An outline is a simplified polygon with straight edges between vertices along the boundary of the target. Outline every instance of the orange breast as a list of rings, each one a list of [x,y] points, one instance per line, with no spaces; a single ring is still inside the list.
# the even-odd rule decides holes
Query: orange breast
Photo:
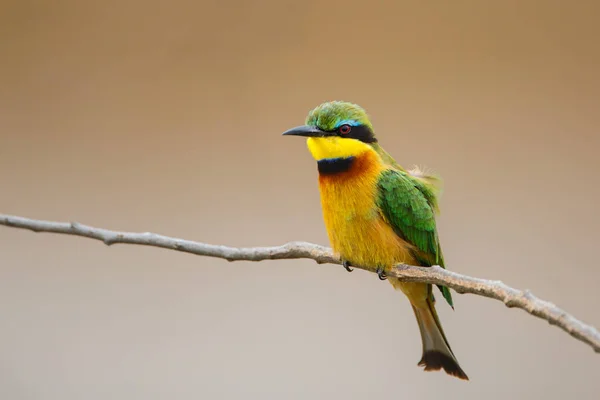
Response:
[[[381,172],[387,168],[383,163],[379,155],[374,151],[368,151],[357,157],[348,171],[330,175],[320,175],[319,180],[323,215],[331,246],[334,250],[343,259],[355,264],[375,269],[379,267],[387,268],[395,263],[415,263],[410,252],[410,245],[397,236],[390,225],[385,222],[378,208],[376,200],[378,195],[377,183]]]

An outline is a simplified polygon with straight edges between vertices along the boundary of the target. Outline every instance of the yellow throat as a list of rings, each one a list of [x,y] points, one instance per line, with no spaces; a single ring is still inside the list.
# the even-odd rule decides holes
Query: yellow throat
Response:
[[[374,151],[369,145],[358,140],[336,137],[338,136],[332,136],[330,137],[311,137],[307,139],[307,146],[314,159],[318,161],[325,159],[330,159],[356,157],[368,151]]]

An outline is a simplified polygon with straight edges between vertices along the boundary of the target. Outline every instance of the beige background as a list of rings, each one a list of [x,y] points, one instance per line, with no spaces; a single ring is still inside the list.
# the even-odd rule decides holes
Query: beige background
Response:
[[[0,212],[35,218],[76,221],[114,229],[157,232],[212,243],[246,246],[279,244],[292,239],[328,243],[321,218],[314,163],[301,139],[280,137],[283,130],[302,123],[308,110],[325,100],[340,99],[357,102],[369,110],[382,144],[404,165],[420,164],[441,173],[445,184],[439,228],[449,268],[463,273],[501,280],[555,302],[587,322],[600,326],[598,279],[600,106],[599,2],[533,1],[378,2],[354,1],[152,2],[19,1],[4,1],[0,9]],[[416,368],[421,349],[417,326],[405,298],[373,275],[305,261],[234,263],[143,247],[107,246],[86,239],[34,233],[1,227],[0,236],[0,397],[4,399],[405,399],[596,398],[600,387],[600,358],[591,349],[544,322],[485,298],[456,295],[456,312],[441,304],[440,315],[456,354],[472,381],[467,383]]]

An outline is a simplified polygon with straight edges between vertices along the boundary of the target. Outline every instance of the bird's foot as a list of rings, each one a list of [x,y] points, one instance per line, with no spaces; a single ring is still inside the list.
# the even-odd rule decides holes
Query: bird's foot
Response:
[[[349,262],[345,260],[342,263],[343,267],[349,272],[352,272],[353,270],[353,268],[350,268],[351,266],[350,262]]]
[[[387,278],[386,274],[385,273],[383,268],[381,267],[379,267],[376,271],[378,276],[380,280],[386,280]]]

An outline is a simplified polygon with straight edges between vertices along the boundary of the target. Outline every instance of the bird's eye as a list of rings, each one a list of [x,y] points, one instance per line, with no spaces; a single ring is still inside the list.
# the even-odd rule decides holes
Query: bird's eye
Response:
[[[345,125],[341,125],[338,130],[340,134],[345,135],[349,134],[351,131],[351,126],[347,124],[343,124]]]

